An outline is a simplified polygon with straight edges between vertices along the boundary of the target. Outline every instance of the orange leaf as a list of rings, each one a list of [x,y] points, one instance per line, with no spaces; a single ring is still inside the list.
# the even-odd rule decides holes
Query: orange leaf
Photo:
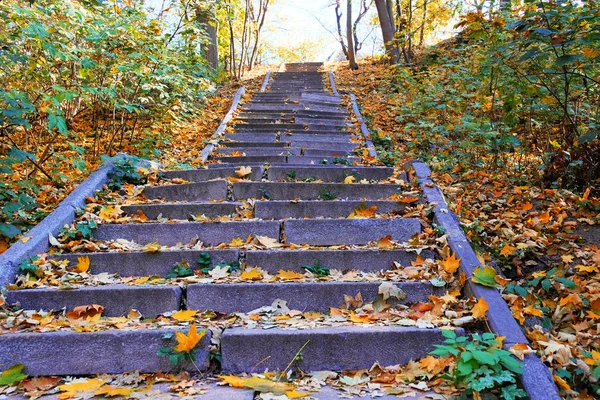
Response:
[[[513,254],[518,249],[515,247],[513,247],[508,244],[506,244],[502,249],[500,253],[502,256],[507,257]]]
[[[426,356],[428,357],[422,358],[419,362],[419,364],[420,368],[426,370],[431,373],[435,372],[439,367],[440,365],[440,360],[430,355]]]
[[[181,332],[176,332],[176,336],[177,344],[175,348],[174,347],[175,351],[183,353],[192,351],[204,336],[207,330],[204,330],[198,334],[195,322],[190,328],[187,335]]]
[[[472,314],[474,318],[479,319],[484,319],[488,310],[488,304],[484,299],[483,297],[480,297],[478,301],[472,309]]]
[[[462,259],[457,259],[455,253],[440,262],[442,266],[446,272],[452,274],[456,272],[460,265],[460,260]]]
[[[528,306],[523,309],[523,313],[528,314],[534,316],[543,316],[543,312],[540,310],[532,306]]]
[[[198,311],[194,310],[180,310],[173,314],[172,313],[172,318],[178,321],[193,321]]]
[[[392,237],[391,235],[387,235],[377,241],[377,248],[382,249],[393,249],[395,244],[391,241]]]
[[[85,319],[93,317],[97,315],[101,315],[104,310],[103,306],[95,304],[85,305],[76,307],[71,311],[65,314],[68,319]]]
[[[90,258],[87,256],[82,256],[77,258],[78,262],[77,261],[75,272],[77,272],[84,273],[88,271],[90,266]]]
[[[355,323],[371,323],[371,322],[370,318],[366,315],[358,315],[353,312],[351,312],[350,317],[350,321],[354,322]]]

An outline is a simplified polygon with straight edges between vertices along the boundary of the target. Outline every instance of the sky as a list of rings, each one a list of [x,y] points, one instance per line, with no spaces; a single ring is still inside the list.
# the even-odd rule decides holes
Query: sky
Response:
[[[277,46],[293,45],[297,41],[308,40],[315,41],[319,46],[315,48],[313,61],[326,61],[329,57],[333,57],[342,49],[332,31],[337,34],[335,13],[333,0],[276,0],[268,11],[264,39]],[[370,15],[377,14],[373,5],[371,12],[361,22],[362,27],[358,33],[360,38],[368,36],[360,55],[371,55],[374,47],[379,51],[381,44],[381,35],[379,30],[367,25]],[[341,24],[345,25],[345,13]],[[358,9],[354,13],[354,18],[357,14]],[[377,41],[373,47],[373,40]]]
[[[313,61],[324,61],[335,58],[342,49],[332,32],[336,32],[336,22],[334,6],[336,0],[272,0],[272,4],[268,10],[263,33],[263,42],[268,43],[273,47],[282,46],[292,46],[305,40],[314,41]],[[377,54],[382,48],[382,43],[380,30],[368,24],[372,16],[377,14],[374,6],[362,21],[358,31],[358,35],[360,40],[366,37],[363,48],[358,55],[363,56]],[[159,10],[164,0],[145,0],[145,6]],[[276,58],[272,53],[262,59],[266,63],[278,63],[282,61]],[[343,14],[341,26],[345,26],[345,1],[342,1]],[[355,4],[354,18],[358,13],[358,0]]]

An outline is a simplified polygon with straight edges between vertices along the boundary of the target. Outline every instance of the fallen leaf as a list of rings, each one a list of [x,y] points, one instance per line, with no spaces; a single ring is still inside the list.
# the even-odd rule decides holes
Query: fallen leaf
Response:
[[[22,373],[25,366],[22,364],[16,364],[3,371],[0,375],[0,386],[8,385],[12,385],[21,381],[28,376]]]
[[[488,304],[483,297],[480,297],[475,305],[472,309],[472,314],[474,318],[479,319],[484,319],[488,310]]]
[[[160,252],[162,248],[162,247],[159,243],[155,242],[150,242],[152,243],[149,243],[144,246],[144,250],[147,252],[152,253]]]
[[[285,281],[293,281],[304,280],[305,278],[304,274],[297,273],[291,270],[279,270],[279,272],[275,277],[280,280]]]
[[[101,305],[95,304],[90,305],[85,305],[76,307],[71,311],[70,311],[65,314],[68,319],[85,319],[94,317],[98,315],[101,315],[105,308]]]
[[[391,282],[384,282],[380,284],[378,290],[378,294],[382,295],[384,301],[390,299],[388,298],[393,298],[399,300],[406,299],[406,293],[395,284]]]
[[[234,247],[239,247],[244,245],[245,243],[243,239],[238,237],[231,239],[230,245]]]
[[[238,177],[242,178],[247,176],[251,174],[252,170],[252,168],[248,166],[244,167],[245,166],[241,166],[238,170],[235,171],[235,173]]]
[[[33,238],[30,236],[26,236],[24,238],[23,236],[20,240],[22,243],[26,243]]]
[[[195,317],[198,312],[197,310],[180,310],[173,314],[172,313],[172,318],[178,321],[193,321]]]
[[[350,175],[346,177],[343,182],[345,184],[351,184],[355,182],[356,180],[356,178],[354,176]]]
[[[114,387],[109,385],[105,385],[100,388],[93,393],[97,396],[110,397],[124,397],[126,398],[130,396],[133,390],[132,388],[124,387]]]
[[[78,263],[77,261],[75,272],[84,273],[88,271],[90,267],[90,260],[89,256],[79,256],[81,257],[77,257]]]
[[[59,390],[64,393],[61,393],[56,397],[60,400],[69,399],[74,397],[82,393],[89,392],[94,392],[104,385],[104,381],[97,379],[82,379],[84,380],[79,380],[59,386]]]
[[[440,262],[445,271],[450,274],[454,274],[458,269],[459,268],[461,259],[457,259],[455,253],[453,253],[445,259],[441,261]]]
[[[377,248],[382,249],[393,249],[395,244],[391,241],[392,237],[391,235],[387,235],[377,241]]]
[[[247,280],[255,281],[256,280],[260,280],[264,277],[263,276],[262,272],[256,269],[247,269],[240,275],[240,279]]]
[[[478,266],[473,272],[472,282],[479,284],[490,287],[498,287],[498,283],[496,282],[495,278],[497,274],[496,270],[490,266],[486,265],[482,268]]]
[[[226,265],[222,266],[216,266],[211,270],[208,273],[211,277],[215,279],[219,279],[227,277],[229,273],[230,266]]]
[[[523,343],[519,343],[514,345],[509,349],[510,352],[518,358],[523,361],[526,354],[535,354],[535,351],[528,346],[530,345]]]
[[[361,202],[358,207],[354,209],[354,211],[347,217],[350,218],[371,218],[375,216],[377,208],[377,206],[373,206],[368,208],[365,202]]]
[[[187,335],[181,332],[176,332],[176,338],[177,344],[175,348],[175,351],[183,353],[189,352],[194,349],[201,339],[205,336],[206,330],[203,330],[198,334],[197,329],[195,322],[190,328]]]

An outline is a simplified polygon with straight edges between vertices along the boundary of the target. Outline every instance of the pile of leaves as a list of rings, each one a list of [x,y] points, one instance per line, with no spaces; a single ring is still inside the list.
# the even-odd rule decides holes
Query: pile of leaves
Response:
[[[598,321],[600,317],[600,291],[597,275],[600,270],[600,203],[599,194],[597,118],[594,113],[598,92],[598,39],[590,26],[597,26],[598,11],[586,4],[544,3],[544,8],[527,3],[512,14],[494,15],[470,14],[463,18],[464,36],[424,50],[411,66],[386,66],[374,60],[364,61],[359,72],[350,71],[343,65],[338,66],[336,75],[341,89],[347,88],[357,95],[382,160],[389,165],[400,165],[409,159],[419,158],[427,161],[434,171],[434,179],[442,189],[451,208],[460,218],[464,229],[481,259],[513,280],[502,289],[515,317],[523,327],[536,352],[552,370],[564,397],[590,399],[600,395],[600,353]],[[590,161],[589,150],[597,154]]]

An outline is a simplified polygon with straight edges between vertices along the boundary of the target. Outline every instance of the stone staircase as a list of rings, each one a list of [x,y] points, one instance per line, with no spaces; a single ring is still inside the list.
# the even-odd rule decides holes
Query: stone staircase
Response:
[[[213,264],[239,262],[243,269],[257,268],[274,275],[285,269],[304,274],[304,266],[317,263],[332,269],[381,273],[383,278],[375,281],[314,280],[299,282],[268,282],[263,280],[227,283],[198,282],[86,285],[86,281],[70,291],[51,287],[7,291],[7,302],[18,303],[25,310],[71,310],[78,306],[96,304],[104,307],[103,317],[125,317],[134,309],[149,319],[178,310],[209,310],[219,314],[245,313],[280,302],[292,310],[326,312],[344,304],[344,295],[354,296],[360,293],[365,303],[377,300],[387,270],[396,262],[404,266],[415,260],[415,253],[402,248],[382,250],[372,243],[385,237],[401,244],[422,231],[420,218],[404,218],[405,204],[396,199],[406,190],[406,172],[391,167],[366,166],[363,159],[365,139],[349,126],[349,112],[326,86],[327,76],[320,72],[317,64],[288,64],[285,71],[271,74],[267,92],[257,93],[241,109],[211,155],[205,169],[163,172],[163,178],[185,183],[145,187],[146,203],[122,205],[122,210],[129,215],[143,214],[152,221],[144,223],[104,223],[93,232],[95,241],[127,240],[143,246],[154,242],[166,247],[196,241],[195,247],[163,251],[99,252],[51,255],[55,260],[69,259],[73,265],[82,256],[90,257],[90,275],[117,274],[121,277],[165,276],[176,263],[186,260],[192,266],[202,254],[209,254]],[[227,326],[209,331],[198,347],[196,364],[202,369],[209,368],[209,342],[219,345],[222,371],[230,373],[285,369],[302,347],[302,370],[349,370],[370,368],[375,361],[383,365],[403,364],[424,357],[442,338],[440,328],[378,324],[351,323],[327,326],[314,323],[299,329],[257,326]],[[0,335],[0,369],[23,362],[29,375],[79,375],[105,373],[172,371],[178,369],[156,354],[168,336],[188,328],[159,321],[121,328],[75,330],[67,326],[47,332],[22,332],[16,326],[13,333]],[[430,295],[443,295],[446,289],[434,287],[428,280],[396,281],[390,282],[405,295],[397,301],[402,304],[427,303]],[[251,250],[226,246],[235,239],[268,237],[273,245]],[[375,207],[384,218],[346,218],[360,207]],[[224,221],[218,218],[239,215],[240,208],[247,211],[241,219]],[[203,215],[208,221],[188,222],[189,215]],[[240,167],[251,168],[240,180]],[[424,250],[420,256],[434,258],[434,253]]]

